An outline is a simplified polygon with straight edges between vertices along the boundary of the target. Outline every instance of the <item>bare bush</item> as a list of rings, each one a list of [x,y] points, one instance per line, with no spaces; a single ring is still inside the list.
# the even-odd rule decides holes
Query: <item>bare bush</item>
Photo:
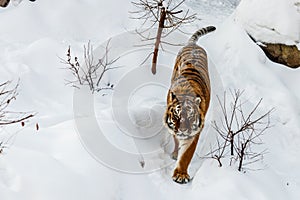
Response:
[[[19,81],[14,87],[11,88],[11,81],[7,81],[5,82],[0,84],[0,127],[3,126],[18,123],[22,123],[24,126],[24,122],[28,119],[34,116],[34,114],[26,112],[17,112],[9,111],[8,108],[12,101],[16,100],[16,98],[18,94],[17,89],[19,85]]]
[[[236,89],[233,93],[231,90],[231,96],[232,100],[228,106],[225,93],[222,101],[218,96],[218,100],[222,113],[222,115],[219,124],[216,120],[212,122],[212,126],[218,134],[219,138],[217,138],[217,148],[211,151],[211,157],[217,160],[221,168],[222,164],[221,159],[225,157],[229,153],[232,159],[238,161],[238,170],[241,171],[244,166],[255,162],[261,159],[265,151],[257,152],[253,151],[252,145],[258,145],[262,144],[261,136],[263,135],[265,131],[271,127],[270,119],[270,115],[275,109],[271,109],[263,114],[260,115],[258,111],[259,106],[261,105],[262,99],[260,99],[256,105],[247,113],[245,108],[248,102],[240,100],[243,93]]]
[[[11,86],[11,81],[7,81],[3,83],[0,83],[0,128],[2,128],[5,126],[14,124],[21,123],[22,126],[25,126],[25,122],[30,118],[34,117],[35,114],[26,112],[19,112],[11,111],[10,112],[9,107],[12,103],[17,98],[18,94],[17,90],[19,85],[19,81],[15,86]],[[7,142],[1,141],[0,142],[0,155],[6,147]]]
[[[114,85],[109,83],[107,83],[105,87],[101,87],[100,84],[103,77],[106,72],[113,69],[120,68],[111,66],[120,58],[108,59],[109,51],[109,45],[110,41],[108,41],[106,45],[104,53],[100,59],[96,60],[94,59],[93,50],[93,46],[88,41],[88,45],[84,45],[84,53],[83,57],[84,61],[82,65],[79,62],[78,57],[74,57],[74,59],[72,59],[71,51],[71,47],[68,48],[66,56],[68,58],[65,60],[61,58],[61,63],[68,65],[67,70],[72,73],[74,80],[66,80],[66,84],[76,88],[80,88],[80,86],[87,85],[92,92],[92,93],[97,92],[104,90],[112,90]]]
[[[151,69],[153,74],[155,74],[159,48],[163,42],[162,39],[166,37],[174,31],[176,30],[180,30],[180,28],[183,24],[187,24],[193,22],[196,18],[196,14],[189,14],[189,9],[185,12],[179,8],[186,0],[179,1],[181,2],[176,2],[172,0],[140,0],[131,3],[138,9],[132,12],[134,19],[143,20],[142,26],[136,32],[140,35],[143,40],[151,41],[154,40],[155,42],[153,51],[148,57],[153,53],[152,62],[152,67]],[[152,27],[157,27],[156,37],[149,36],[149,32]]]

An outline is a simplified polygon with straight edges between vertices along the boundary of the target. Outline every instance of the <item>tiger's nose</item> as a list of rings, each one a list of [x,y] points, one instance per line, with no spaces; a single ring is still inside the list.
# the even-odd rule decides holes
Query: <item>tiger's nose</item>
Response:
[[[188,129],[188,123],[185,121],[184,121],[180,123],[179,130],[182,132],[186,132]]]
[[[179,130],[182,132],[186,132],[188,129],[189,128],[183,127],[179,127]]]

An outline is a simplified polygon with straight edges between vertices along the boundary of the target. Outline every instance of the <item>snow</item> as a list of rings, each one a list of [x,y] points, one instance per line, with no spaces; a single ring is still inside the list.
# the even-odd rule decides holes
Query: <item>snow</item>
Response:
[[[195,13],[197,13],[197,17],[202,21],[203,20],[208,20],[209,23],[216,22],[221,22],[225,20],[228,16],[230,16],[237,6],[239,4],[240,0],[189,0],[191,1],[186,1],[186,5]],[[210,16],[214,16],[213,18]]]
[[[247,32],[258,41],[268,43],[279,43],[289,45],[297,45],[300,41],[300,23],[299,0],[243,0],[236,9],[235,14],[235,19],[240,23],[241,23]]]
[[[63,1],[54,0],[50,1],[22,2],[17,6],[12,4],[0,11],[0,82],[10,79],[16,81],[20,78],[20,94],[12,106],[12,110],[31,111],[39,113],[22,128],[18,125],[3,128],[0,133],[0,139],[8,142],[8,147],[0,156],[0,198],[6,200],[59,199],[129,199],[193,199],[276,199],[300,200],[300,180],[298,152],[300,151],[300,104],[299,81],[300,71],[287,68],[268,60],[261,49],[248,38],[247,32],[253,31],[260,40],[272,38],[290,44],[299,41],[299,27],[292,27],[298,15],[291,2],[300,2],[272,0],[272,9],[269,9],[270,1],[243,0],[233,15],[229,16],[235,7],[226,6],[222,20],[217,20],[213,14],[208,12],[204,14],[205,20],[197,21],[198,27],[214,24],[218,27],[216,31],[200,39],[198,43],[206,49],[209,57],[209,67],[213,91],[212,100],[205,127],[190,168],[190,173],[193,178],[192,182],[186,185],[178,185],[172,181],[171,176],[174,163],[168,158],[172,145],[160,120],[164,110],[165,98],[174,60],[179,47],[165,47],[167,51],[160,54],[157,76],[152,76],[147,62],[143,66],[139,66],[151,48],[145,47],[139,48],[131,44],[137,42],[137,36],[126,31],[138,27],[140,22],[129,19],[128,12],[132,7],[129,1],[67,0]],[[272,123],[276,126],[263,135],[264,146],[268,151],[263,162],[256,163],[243,173],[238,172],[235,166],[229,166],[229,160],[224,160],[223,167],[219,169],[217,161],[199,158],[209,151],[209,143],[214,141],[215,134],[209,122],[221,116],[217,106],[216,95],[222,95],[224,90],[239,89],[245,90],[245,94],[250,105],[256,104],[259,99],[263,98],[261,113],[275,106],[276,111],[272,115]],[[95,55],[100,54],[102,48],[97,47],[111,37],[111,54],[122,56],[116,64],[122,68],[111,71],[104,78],[104,83],[110,82],[115,84],[115,90],[106,94],[98,93],[91,98],[85,89],[77,90],[65,85],[65,79],[71,78],[58,58],[64,58],[67,48],[71,44],[73,54],[82,59],[82,45],[91,40],[95,50]],[[178,42],[187,42],[187,36],[177,33],[169,39]],[[280,34],[259,30],[254,21],[263,26],[275,28]],[[185,6],[193,6],[194,10],[201,12],[199,5],[191,1]],[[93,120],[98,121],[98,128],[88,119],[93,111]],[[257,14],[250,13],[248,5],[257,10]],[[109,162],[100,161],[98,156],[104,156]],[[41,130],[35,131],[35,123],[39,123]],[[153,140],[139,140],[139,137],[149,137]],[[123,134],[124,127],[129,129],[128,135]],[[161,142],[167,143],[166,149],[162,149]],[[141,160],[145,162],[144,168],[139,167]],[[274,14],[269,18],[278,9],[287,11]],[[111,151],[101,147],[108,144]],[[103,136],[94,131],[99,128]],[[191,26],[188,32],[193,32],[195,28]],[[90,138],[89,130],[96,136]],[[124,122],[133,124],[129,128]],[[88,127],[80,132],[82,126]],[[94,140],[101,136],[103,140]],[[85,139],[92,139],[89,144]],[[136,126],[142,130],[137,132]]]

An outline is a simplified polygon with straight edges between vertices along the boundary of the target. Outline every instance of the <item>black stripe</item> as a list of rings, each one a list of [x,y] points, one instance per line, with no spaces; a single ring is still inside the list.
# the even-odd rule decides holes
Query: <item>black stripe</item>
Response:
[[[183,69],[181,73],[188,72],[200,73],[200,71],[194,68],[185,68],[187,69]]]
[[[209,82],[208,75],[204,74],[198,73],[197,74],[188,72],[187,72],[180,73],[182,74],[180,75],[185,77],[187,81],[192,80],[193,80],[199,83],[200,84],[204,83],[205,85],[208,84],[209,84]]]

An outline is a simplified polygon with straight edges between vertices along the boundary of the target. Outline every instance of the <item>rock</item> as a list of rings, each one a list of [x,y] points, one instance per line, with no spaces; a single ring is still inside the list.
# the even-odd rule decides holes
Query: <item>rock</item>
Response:
[[[0,0],[0,7],[7,7],[10,1],[11,0]],[[36,0],[28,0],[33,2]],[[20,1],[19,2],[20,4]]]
[[[268,58],[274,62],[286,65],[287,66],[292,68],[296,68],[300,67],[300,52],[296,45],[291,45],[291,46],[283,44],[275,44],[261,43],[263,44],[259,45],[263,50]]]

